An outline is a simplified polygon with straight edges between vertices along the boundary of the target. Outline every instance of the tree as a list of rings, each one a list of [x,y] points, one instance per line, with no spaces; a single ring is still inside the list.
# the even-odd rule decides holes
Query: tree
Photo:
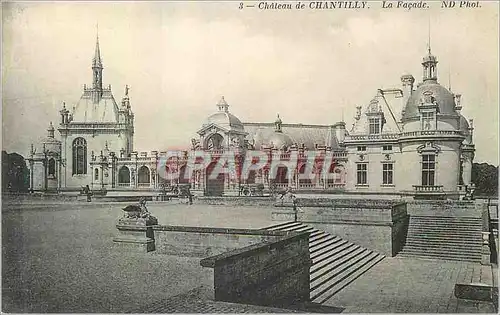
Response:
[[[498,196],[498,167],[485,163],[473,163],[472,172],[472,176],[471,181],[476,185],[475,195]]]
[[[26,165],[25,159],[22,155],[15,153],[8,154],[6,151],[2,151],[2,191],[17,192],[27,192],[29,188],[29,171]]]

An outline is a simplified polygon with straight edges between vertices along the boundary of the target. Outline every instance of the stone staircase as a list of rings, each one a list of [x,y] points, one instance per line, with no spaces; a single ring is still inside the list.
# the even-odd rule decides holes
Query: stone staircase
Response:
[[[463,261],[476,262],[481,262],[482,230],[482,222],[480,218],[464,217],[413,216],[413,214],[410,219],[406,243],[399,255],[409,257],[416,257]]]
[[[310,270],[310,294],[311,302],[322,304],[359,277],[383,259],[385,256],[320,230],[299,222],[286,222],[265,228],[263,229],[278,231],[297,231],[310,232],[309,246],[312,263]]]

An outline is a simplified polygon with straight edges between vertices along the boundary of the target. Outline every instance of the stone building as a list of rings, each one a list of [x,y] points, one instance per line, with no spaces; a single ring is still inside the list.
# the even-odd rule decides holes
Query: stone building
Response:
[[[215,112],[207,118],[191,141],[191,150],[209,151],[214,159],[205,170],[193,172],[189,178],[180,178],[165,173],[185,174],[189,151],[178,151],[165,162],[167,156],[172,156],[172,152],[134,152],[134,119],[127,86],[121,104],[117,105],[110,86],[103,88],[103,68],[98,38],[92,63],[93,83],[91,87],[86,86],[78,103],[69,109],[63,104],[58,130],[62,140],[55,140],[53,126],[49,126],[48,135],[27,158],[30,170],[32,190],[55,191],[76,190],[87,184],[93,189],[120,190],[160,190],[178,184],[190,184],[193,191],[203,194],[239,194],[242,186],[260,184],[265,190],[292,188],[298,191],[374,195],[450,198],[458,198],[465,193],[465,187],[471,185],[471,172],[475,149],[473,141],[473,123],[462,115],[461,94],[455,94],[438,83],[437,67],[438,61],[429,49],[422,62],[423,72],[422,82],[415,85],[415,78],[409,74],[402,75],[400,88],[376,91],[372,100],[365,106],[358,106],[353,126],[348,130],[342,121],[327,125],[296,124],[284,123],[278,115],[274,122],[243,122],[231,113],[224,97],[217,103]],[[246,179],[237,171],[211,179],[207,176],[214,168],[217,157],[229,151],[235,153],[236,171],[242,166],[246,151],[257,150],[285,159],[295,153],[298,157],[298,164],[293,167],[283,165],[273,172],[267,168],[255,171]],[[335,161],[314,179],[300,177],[305,172],[308,152],[320,153],[322,161]],[[313,168],[319,167],[315,160]]]

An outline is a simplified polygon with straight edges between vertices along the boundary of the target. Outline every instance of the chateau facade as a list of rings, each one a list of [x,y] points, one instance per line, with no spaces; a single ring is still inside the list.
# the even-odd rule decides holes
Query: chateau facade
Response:
[[[423,72],[422,81],[415,85],[415,78],[408,74],[401,76],[401,88],[376,91],[373,99],[365,106],[358,106],[353,126],[348,129],[343,121],[328,125],[287,124],[278,116],[274,122],[262,123],[243,122],[229,111],[229,105],[223,97],[216,105],[216,111],[206,119],[191,142],[191,151],[202,150],[210,153],[214,160],[204,171],[196,171],[188,178],[167,175],[172,173],[185,174],[189,151],[177,152],[175,158],[166,161],[167,152],[134,152],[134,117],[127,87],[120,103],[116,102],[110,86],[103,87],[103,67],[98,38],[92,63],[93,82],[91,87],[85,86],[80,100],[71,109],[63,103],[58,128],[60,140],[55,138],[55,128],[50,123],[47,137],[32,146],[27,162],[30,170],[30,187],[32,191],[65,191],[78,190],[87,184],[94,190],[145,190],[158,191],[177,184],[190,184],[193,192],[207,195],[238,194],[245,185],[260,185],[264,190],[292,188],[297,191],[310,192],[448,198],[459,198],[465,194],[465,187],[471,187],[471,174],[475,148],[473,140],[473,122],[462,115],[461,95],[453,93],[438,83],[437,67],[438,61],[429,49],[422,61]],[[211,179],[207,176],[214,168],[218,156],[230,151],[236,154],[236,169],[240,168],[247,151],[258,150],[285,159],[295,153],[300,161],[295,168],[285,164],[273,171],[266,168],[253,172],[249,178],[243,178],[238,171]],[[299,177],[305,172],[308,152],[320,152],[323,160],[334,160],[334,164],[313,180]],[[401,99],[400,109],[390,105],[386,97]]]

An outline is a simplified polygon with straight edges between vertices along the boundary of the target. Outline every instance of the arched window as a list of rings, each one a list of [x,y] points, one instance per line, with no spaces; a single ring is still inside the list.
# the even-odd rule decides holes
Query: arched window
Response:
[[[94,179],[95,181],[99,180],[99,169],[96,168],[94,171]]]
[[[138,171],[138,184],[149,185],[150,183],[150,172],[148,167],[146,166],[141,166]]]
[[[217,134],[213,134],[207,141],[206,144],[206,149],[209,150],[221,150],[223,147],[224,138],[221,135],[216,133]]]
[[[129,186],[130,184],[130,173],[129,169],[125,166],[122,166],[119,170],[118,177],[118,181],[119,185],[124,186]]]
[[[55,167],[56,162],[55,164],[55,160],[56,159],[52,158],[50,160],[49,158],[48,167],[48,175],[51,176],[55,176],[55,171],[56,165]]]
[[[73,158],[73,175],[87,174],[87,148],[86,139],[79,137],[74,140],[72,148]]]

